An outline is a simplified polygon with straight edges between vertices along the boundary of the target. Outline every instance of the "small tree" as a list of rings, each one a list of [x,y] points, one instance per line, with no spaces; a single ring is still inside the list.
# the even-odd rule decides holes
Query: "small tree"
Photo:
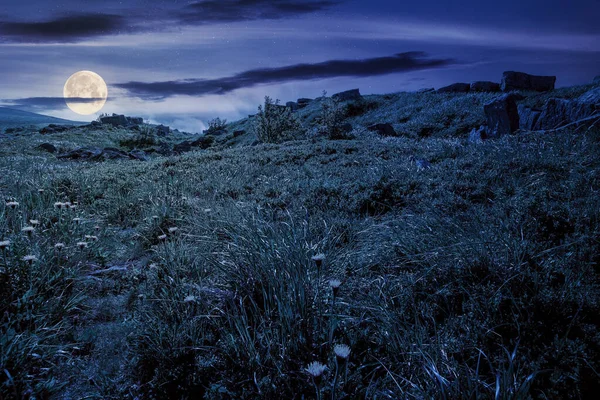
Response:
[[[300,122],[289,107],[279,105],[279,100],[274,101],[266,95],[264,107],[259,105],[257,114],[255,117],[253,128],[259,140],[265,143],[277,143],[299,137],[302,132],[302,127]]]
[[[323,100],[321,104],[321,113],[319,118],[320,128],[321,131],[328,135],[329,139],[335,140],[338,139],[343,139],[347,137],[347,132],[344,128],[345,113],[345,109],[343,108],[340,100],[336,98],[326,98],[327,92],[323,91]]]

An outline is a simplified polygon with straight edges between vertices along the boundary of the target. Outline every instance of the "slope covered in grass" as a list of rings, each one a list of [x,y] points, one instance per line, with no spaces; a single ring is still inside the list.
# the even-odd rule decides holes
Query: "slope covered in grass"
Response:
[[[63,162],[33,148],[20,155],[13,140],[0,159],[0,191],[9,204],[2,208],[0,225],[6,245],[0,274],[1,366],[10,373],[0,377],[2,396],[23,396],[28,392],[66,398],[297,398],[348,398],[493,398],[497,392],[503,399],[588,398],[599,391],[600,351],[598,265],[600,222],[600,131],[595,128],[544,135],[522,134],[474,145],[464,139],[463,130],[481,123],[480,105],[489,95],[406,94],[364,99],[381,105],[351,119],[353,125],[389,122],[407,137],[385,139],[361,130],[354,140],[329,141],[321,137],[275,144],[220,146],[179,156],[156,157],[147,162],[127,161],[96,163]],[[315,360],[328,367],[314,386],[306,367]],[[334,356],[336,343],[350,346],[347,362]],[[306,122],[317,116],[317,103],[299,112]],[[114,130],[104,138],[118,145],[126,133]],[[419,170],[410,156],[430,161],[432,167]],[[53,139],[77,143],[77,135],[72,132]],[[433,126],[430,136],[418,133],[423,125]],[[34,226],[33,234],[21,231],[24,226]],[[248,135],[235,138],[252,142]]]

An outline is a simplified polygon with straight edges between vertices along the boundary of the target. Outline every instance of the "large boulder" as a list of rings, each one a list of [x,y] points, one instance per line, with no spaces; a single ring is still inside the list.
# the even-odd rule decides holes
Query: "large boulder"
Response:
[[[593,83],[598,84],[600,84],[600,75],[598,76],[597,76],[593,79]]]
[[[500,90],[500,84],[494,82],[488,81],[477,81],[470,84],[470,91],[473,92],[499,92]]]
[[[540,76],[532,75],[520,72],[510,71],[503,72],[501,87],[502,91],[507,92],[515,90],[522,90],[544,92],[554,90],[556,81],[556,76]]]
[[[585,93],[580,96],[577,100],[578,102],[592,104],[599,105],[600,107],[600,87],[599,87],[592,89]]]
[[[100,117],[100,122],[103,124],[112,125],[110,126],[118,127],[120,126],[125,127],[129,124],[126,116],[124,115],[120,115],[114,114],[111,116],[106,116]]]
[[[295,102],[294,102],[291,101],[286,103],[286,107],[290,108],[293,112],[298,110],[298,104]]]
[[[360,93],[359,89],[353,89],[351,90],[345,91],[338,93],[332,95],[332,99],[341,101],[345,101],[360,100],[362,97]]]
[[[378,124],[372,125],[367,128],[368,130],[376,133],[382,136],[398,136],[397,132],[396,132],[391,124],[387,123],[380,123]]]
[[[519,129],[519,115],[517,105],[515,99],[517,98],[512,94],[506,94],[484,105],[484,110],[487,122],[487,136],[491,138],[496,138],[504,135],[513,133]]]
[[[307,98],[300,98],[297,100],[298,108],[300,109],[304,108],[314,100]]]
[[[203,149],[207,149],[213,144],[215,140],[213,136],[202,136],[197,139],[193,141],[184,141],[179,143],[174,146],[173,151],[174,153],[179,154],[191,151],[198,148]]]
[[[50,143],[43,143],[38,146],[38,148],[39,148],[50,153],[54,153],[57,152],[57,147]]]
[[[519,129],[526,131],[530,131],[534,130],[541,114],[543,110],[536,109],[523,105],[518,105],[519,123]]]
[[[438,89],[437,92],[440,93],[468,93],[470,90],[470,84],[466,83],[454,83],[456,84],[449,85]]]
[[[575,122],[590,116],[596,112],[596,105],[593,103],[587,103],[576,100],[572,100],[552,98],[546,102],[535,126],[535,130],[549,130],[559,128],[570,123]]]
[[[41,134],[51,134],[64,132],[69,130],[74,127],[70,126],[51,124],[49,124],[49,125],[39,130],[40,135]]]

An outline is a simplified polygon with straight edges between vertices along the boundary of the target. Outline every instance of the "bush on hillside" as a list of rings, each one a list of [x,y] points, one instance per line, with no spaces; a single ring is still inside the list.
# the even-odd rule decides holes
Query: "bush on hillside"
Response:
[[[298,119],[292,112],[290,108],[280,105],[278,100],[273,101],[269,96],[266,96],[264,106],[259,106],[254,122],[253,128],[256,135],[261,142],[268,143],[277,143],[300,137],[303,133],[302,125]]]

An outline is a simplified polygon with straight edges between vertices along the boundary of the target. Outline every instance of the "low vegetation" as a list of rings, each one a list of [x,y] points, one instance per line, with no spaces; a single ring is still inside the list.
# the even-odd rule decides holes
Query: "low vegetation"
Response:
[[[544,135],[525,133],[475,145],[466,140],[468,129],[482,123],[481,105],[490,95],[397,94],[367,97],[360,103],[335,104],[347,118],[333,121],[353,124],[353,139],[328,140],[327,134],[296,141],[299,130],[322,129],[322,99],[295,114],[268,98],[255,119],[255,131],[235,140],[263,140],[250,148],[226,138],[207,149],[176,156],[156,156],[147,161],[117,161],[89,163],[62,161],[36,148],[42,139],[67,146],[83,141],[101,140],[117,145],[131,136],[115,129],[85,135],[71,132],[48,137],[35,133],[7,138],[0,157],[0,188],[5,205],[0,205],[0,398],[87,398],[326,399],[384,398],[503,399],[590,398],[600,390],[600,266],[600,127]],[[388,122],[405,137],[382,138],[361,129],[364,125]],[[417,169],[413,157],[429,160],[431,168]],[[228,124],[228,132],[245,126],[249,120]]]

